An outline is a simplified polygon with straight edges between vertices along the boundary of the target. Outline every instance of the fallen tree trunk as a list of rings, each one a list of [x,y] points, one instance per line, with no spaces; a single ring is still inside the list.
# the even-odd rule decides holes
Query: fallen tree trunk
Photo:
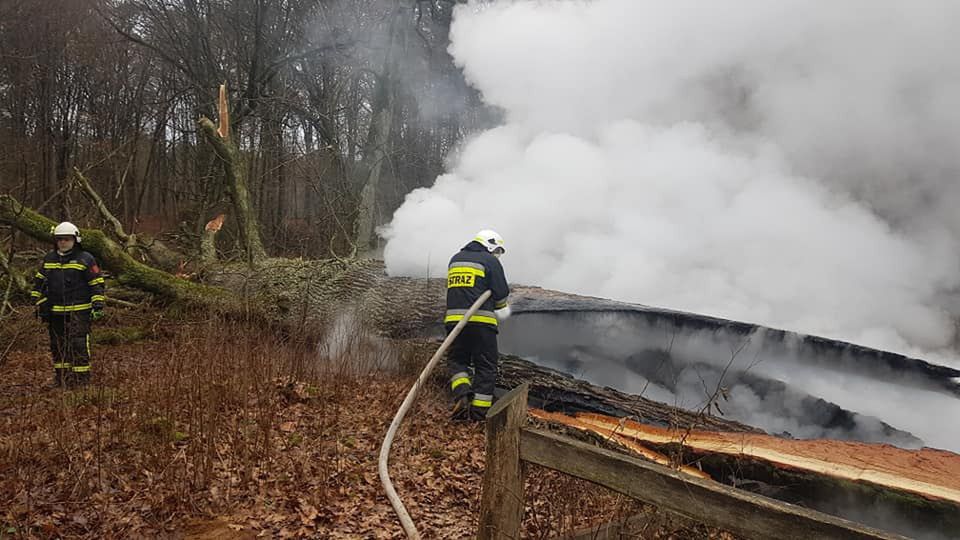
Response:
[[[639,396],[627,394],[611,388],[600,387],[562,373],[513,356],[504,356],[502,360],[498,384],[506,389],[511,389],[525,382],[530,384],[531,405],[545,410],[567,413],[598,413],[614,417],[640,419],[645,422],[662,426],[682,426],[686,428],[731,432],[747,432],[762,433],[761,430],[733,421],[707,414],[699,414],[670,406]]]
[[[226,290],[190,282],[144,264],[131,257],[123,247],[106,236],[102,231],[94,229],[82,230],[83,248],[93,254],[103,266],[111,270],[119,283],[151,292],[168,299],[181,301],[187,304],[206,307],[225,312],[238,312],[243,309],[239,297]],[[26,207],[10,195],[0,195],[0,222],[14,227],[36,240],[49,244],[53,242],[52,230],[56,223],[48,218]]]
[[[15,268],[7,258],[6,254],[0,252],[0,269],[4,275],[8,276],[11,286],[18,292],[29,292],[31,280],[29,279]]]
[[[445,280],[389,277],[382,262],[370,259],[341,259],[313,260],[272,258],[254,267],[243,264],[213,265],[204,275],[204,285],[187,281],[137,262],[99,230],[84,231],[84,246],[116,274],[119,282],[175,300],[183,300],[203,306],[238,310],[247,305],[276,322],[328,322],[349,310],[367,329],[387,338],[405,338],[442,333]],[[517,315],[585,312],[622,314],[654,323],[668,331],[685,326],[712,335],[750,336],[762,330],[764,341],[776,355],[783,347],[793,347],[810,365],[828,367],[843,358],[851,370],[878,366],[960,395],[960,370],[930,364],[921,360],[841,342],[717,318],[530,287],[513,287],[511,302]],[[50,228],[54,225],[53,221],[23,206],[11,196],[3,194],[0,198],[0,222],[14,226],[37,240],[51,242]]]

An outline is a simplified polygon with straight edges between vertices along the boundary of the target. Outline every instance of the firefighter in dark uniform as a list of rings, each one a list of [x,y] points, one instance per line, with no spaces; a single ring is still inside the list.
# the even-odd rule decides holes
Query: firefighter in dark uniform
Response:
[[[80,248],[81,237],[79,229],[71,223],[63,222],[56,226],[53,231],[57,247],[45,256],[35,277],[35,285],[31,295],[35,299],[38,317],[48,325],[50,345],[55,371],[54,386],[87,385],[90,379],[90,349],[89,338],[91,322],[102,318],[104,306],[104,281],[97,263],[92,255]]]
[[[450,382],[454,400],[452,416],[454,420],[483,420],[492,403],[498,368],[499,355],[497,342],[498,322],[511,314],[507,301],[509,289],[499,257],[505,252],[502,236],[491,230],[484,230],[450,259],[447,277],[447,309],[444,322],[448,333],[464,316],[473,303],[488,289],[493,293],[469,320],[451,346],[448,362],[451,374]]]

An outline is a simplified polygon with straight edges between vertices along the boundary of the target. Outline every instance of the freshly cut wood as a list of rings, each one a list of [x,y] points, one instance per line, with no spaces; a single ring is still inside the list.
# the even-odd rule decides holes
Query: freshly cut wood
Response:
[[[576,417],[566,415],[558,413],[551,413],[533,407],[529,412],[532,417],[549,422],[561,423],[567,426],[595,433],[610,441],[623,447],[648,460],[664,466],[672,467],[679,471],[692,476],[709,480],[711,477],[698,468],[685,465],[676,468],[667,455],[653,450],[641,444],[636,440],[618,433],[617,427],[613,426],[605,427],[581,421]]]
[[[226,214],[220,213],[213,219],[208,222],[205,227],[201,237],[200,253],[203,264],[209,265],[217,262],[217,257],[215,243],[216,235],[221,229],[226,219]]]
[[[902,449],[890,445],[828,440],[790,440],[763,434],[687,430],[659,427],[593,413],[581,413],[573,416],[537,411],[534,416],[541,419],[595,432],[599,434],[615,434],[635,442],[663,445],[682,443],[684,447],[698,453],[714,453],[760,459],[784,468],[804,471],[859,482],[866,482],[890,489],[918,494],[924,497],[960,503],[960,455],[941,450],[926,448],[915,450]]]
[[[230,140],[230,117],[227,99],[227,93],[226,84],[221,84],[219,88],[218,103],[218,110],[219,124],[217,127],[217,134],[224,140]]]

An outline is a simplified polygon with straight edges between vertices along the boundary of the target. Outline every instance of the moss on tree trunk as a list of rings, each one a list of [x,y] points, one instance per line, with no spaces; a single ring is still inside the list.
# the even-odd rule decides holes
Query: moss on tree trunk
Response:
[[[229,312],[240,310],[241,304],[236,296],[228,291],[187,281],[139,262],[129,255],[124,248],[105,235],[102,231],[94,229],[82,229],[82,248],[92,253],[103,266],[111,270],[119,283],[148,291],[166,298],[185,302],[193,305],[210,307]],[[53,245],[52,229],[57,224],[52,220],[23,205],[10,195],[0,195],[0,222],[15,227],[34,239]]]

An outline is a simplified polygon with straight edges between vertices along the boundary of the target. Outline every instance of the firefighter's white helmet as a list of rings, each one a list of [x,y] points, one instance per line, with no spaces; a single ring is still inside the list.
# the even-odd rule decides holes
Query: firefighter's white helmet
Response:
[[[474,240],[483,245],[490,253],[497,254],[501,254],[505,252],[504,241],[500,234],[492,230],[485,229],[478,232],[475,237]]]
[[[81,242],[81,236],[79,228],[69,222],[62,222],[55,227],[52,232],[53,232],[54,237],[61,236],[73,236],[76,242]]]

